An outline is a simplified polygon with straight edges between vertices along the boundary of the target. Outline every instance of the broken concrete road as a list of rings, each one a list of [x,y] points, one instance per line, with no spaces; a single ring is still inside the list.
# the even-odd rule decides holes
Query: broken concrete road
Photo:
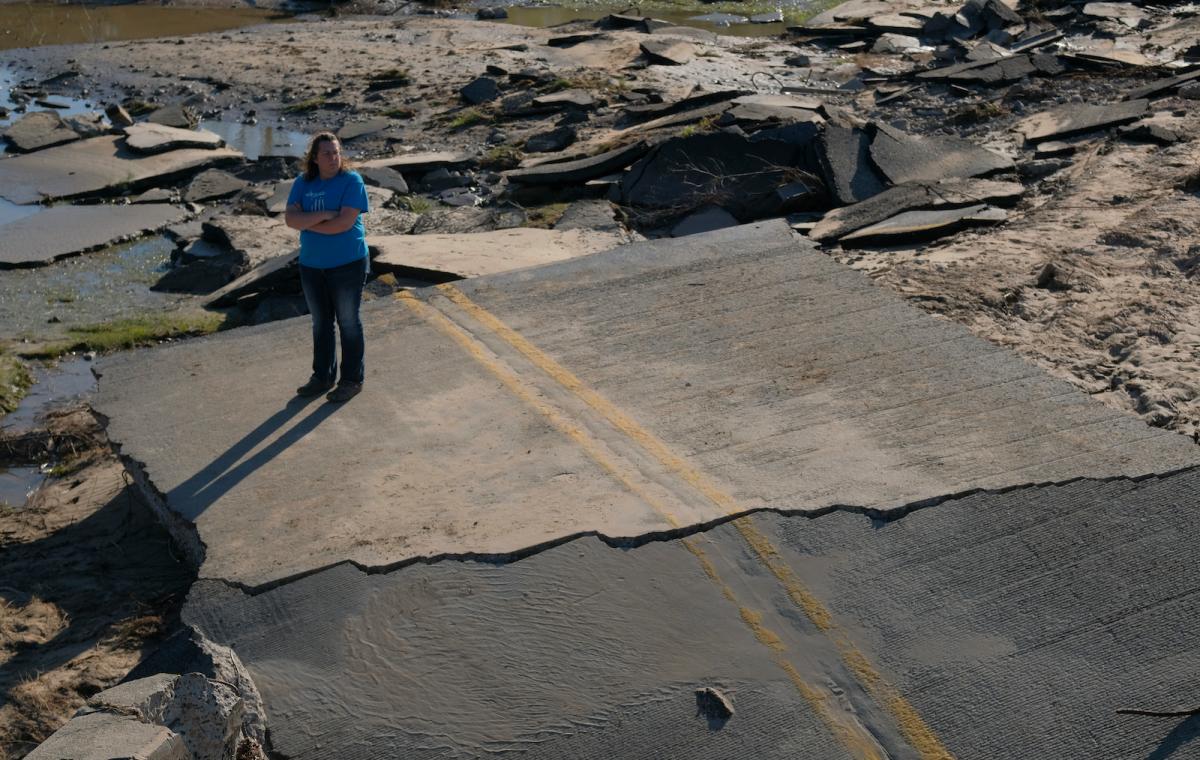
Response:
[[[1171,743],[1172,727],[1186,724],[1114,714],[1117,707],[1177,705],[1200,673],[1192,626],[1200,573],[1185,547],[1196,530],[1200,477],[1194,472],[1144,480],[1084,481],[948,499],[888,522],[841,510],[816,518],[761,513],[684,539],[614,547],[589,536],[511,564],[451,560],[374,575],[345,564],[254,596],[214,580],[193,588],[182,615],[209,638],[233,647],[253,674],[270,714],[274,749],[291,758],[472,757],[479,746],[525,758],[685,757],[696,758],[1028,757],[1145,759]],[[703,712],[696,691],[715,687],[735,708],[727,720]],[[787,585],[762,564],[768,546]]]
[[[1200,676],[1187,628],[1200,575],[1183,551],[1199,486],[1195,471],[1148,479],[1198,464],[1192,442],[1113,410],[953,324],[930,317],[819,253],[777,221],[621,248],[533,269],[459,282],[367,305],[368,377],[363,394],[344,406],[289,400],[290,389],[308,374],[309,324],[291,320],[104,361],[97,406],[133,472],[161,496],[159,507],[200,567],[183,618],[209,639],[234,648],[261,691],[275,750],[292,758],[442,757],[504,750],[532,758],[684,754],[690,757],[996,757],[1016,746],[1021,756],[1094,757],[1097,734],[1105,757],[1145,757],[1163,738],[1161,727],[1111,717],[1117,699],[1157,705]],[[712,711],[712,689],[734,714]]]
[[[1136,121],[1144,115],[1149,103],[1143,98],[1109,105],[1072,105],[1060,107],[1028,117],[1017,124],[1014,129],[1022,134],[1027,142],[1032,143],[1062,138],[1108,127]]]
[[[107,136],[82,140],[24,155],[15,156],[0,163],[0,197],[17,204],[29,204],[47,200],[114,192],[119,189],[134,189],[210,166],[239,159],[243,154],[229,148],[176,150],[151,156],[139,156],[123,144],[123,137]]]
[[[86,252],[179,222],[190,214],[183,208],[166,204],[143,204],[122,206],[104,205],[70,206],[56,206],[0,227],[3,244],[0,248],[0,268],[38,266],[65,257]]]
[[[930,318],[795,240],[780,221],[628,247],[539,268],[469,281],[458,286],[482,312],[435,290],[405,305],[377,302],[364,310],[370,354],[366,392],[343,408],[290,401],[290,389],[308,375],[309,325],[298,320],[156,352],[151,373],[142,355],[106,362],[99,409],[112,420],[110,434],[165,496],[170,510],[195,525],[196,547],[207,545],[202,573],[253,587],[349,559],[374,568],[450,553],[505,555],[590,530],[625,538],[671,528],[552,422],[553,418],[600,430],[598,447],[623,446],[592,409],[528,365],[531,360],[485,328],[491,313],[645,427],[683,460],[736,496],[737,510],[773,505],[817,510],[837,503],[888,507],[973,488],[1145,472],[1189,464],[1196,458],[1190,442],[1103,407],[956,326]],[[722,518],[722,509],[685,500],[678,510],[683,525]],[[543,396],[566,406],[551,419],[531,413],[528,400]],[[506,387],[512,371],[533,383],[523,396]],[[654,476],[663,465],[637,460],[638,479]],[[477,351],[503,356],[503,365],[480,360]]]
[[[369,236],[366,243],[379,254],[375,257],[375,265],[380,268],[393,268],[414,276],[434,274],[437,279],[475,277],[545,264],[614,248],[622,242],[619,235],[581,230],[560,231],[521,227],[480,233]]]

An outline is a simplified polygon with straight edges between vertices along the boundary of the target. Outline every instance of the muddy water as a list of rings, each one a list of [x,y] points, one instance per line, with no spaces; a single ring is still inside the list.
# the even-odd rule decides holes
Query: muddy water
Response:
[[[51,409],[69,403],[87,399],[96,388],[96,380],[91,370],[92,362],[82,358],[74,358],[49,366],[34,367],[34,384],[15,410],[0,420],[0,429],[10,430],[25,430],[33,428],[44,414]]]
[[[45,267],[0,271],[0,324],[4,325],[3,337],[51,342],[65,336],[67,327],[110,321],[163,310],[190,297],[154,292],[148,289],[166,269],[173,243],[160,235],[135,242],[63,260]]]
[[[699,2],[692,9],[644,9],[641,13],[679,25],[704,29],[725,35],[753,37],[779,35],[785,31],[785,23],[754,24],[750,23],[715,23],[700,20],[696,17],[712,13],[712,9]],[[629,13],[637,15],[639,11],[631,11],[628,6],[587,5],[582,7],[546,6],[508,8],[508,23],[543,28],[580,20],[595,20],[612,13]],[[789,15],[803,16],[808,5],[789,3],[789,7],[782,9]],[[771,9],[752,10],[748,8],[739,12],[742,19]]]
[[[289,17],[276,12],[250,8],[184,8],[143,5],[94,6],[33,3],[0,4],[0,50],[49,45],[113,41],[176,36],[229,30]]]
[[[75,358],[50,366],[34,368],[34,384],[17,409],[0,420],[0,428],[7,432],[33,429],[42,417],[51,409],[75,402],[88,399],[96,387],[96,380],[91,371],[91,362],[81,358]],[[0,505],[19,509],[26,505],[28,498],[45,481],[45,474],[41,466],[0,466]]]
[[[256,160],[264,156],[284,156],[297,157],[303,155],[309,137],[307,133],[288,130],[281,126],[274,126],[262,123],[251,125],[230,121],[207,120],[200,123],[200,128],[209,130],[221,136],[229,146],[239,150],[251,160]]]

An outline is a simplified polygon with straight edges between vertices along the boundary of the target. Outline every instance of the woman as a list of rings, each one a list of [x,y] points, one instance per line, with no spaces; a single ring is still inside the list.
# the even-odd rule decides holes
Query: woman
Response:
[[[334,134],[322,131],[313,137],[305,154],[303,174],[294,181],[288,200],[285,218],[287,226],[300,231],[300,273],[303,290],[313,321],[313,358],[312,375],[306,384],[297,389],[297,395],[308,397],[327,392],[327,400],[334,402],[345,402],[360,392],[364,378],[364,338],[359,313],[363,288],[369,268],[368,252],[361,214],[369,210],[365,186],[359,174],[349,169],[344,161],[340,142]],[[334,333],[335,319],[340,333],[342,353],[339,378]]]

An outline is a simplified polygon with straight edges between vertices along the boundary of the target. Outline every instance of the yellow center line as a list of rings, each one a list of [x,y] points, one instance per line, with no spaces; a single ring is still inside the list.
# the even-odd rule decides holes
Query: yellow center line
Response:
[[[923,760],[952,760],[953,756],[918,712],[877,670],[840,627],[824,604],[805,586],[787,563],[782,560],[770,540],[746,518],[733,521],[734,525],[763,564],[778,580],[789,597],[834,644],[846,665],[877,703],[891,714],[907,741]],[[494,315],[474,302],[451,283],[436,286],[438,291],[485,328],[491,331],[562,386],[573,393],[656,459],[692,486],[727,514],[734,515],[744,511],[735,499],[614,404],[555,361]]]
[[[630,491],[646,502],[675,529],[683,526],[664,502],[627,474],[626,468],[617,463],[595,439],[554,407],[543,400],[517,373],[484,350],[477,340],[443,314],[405,291],[400,291],[395,296],[418,316],[444,333],[493,374],[515,395],[545,417],[551,424],[576,443],[598,464]],[[829,699],[825,693],[809,684],[784,655],[784,645],[778,635],[762,624],[760,614],[741,605],[732,589],[720,576],[715,566],[695,540],[685,538],[680,541],[698,560],[704,573],[719,589],[724,597],[738,608],[741,618],[759,642],[771,651],[772,658],[838,740],[858,757],[868,760],[885,760],[873,736]]]

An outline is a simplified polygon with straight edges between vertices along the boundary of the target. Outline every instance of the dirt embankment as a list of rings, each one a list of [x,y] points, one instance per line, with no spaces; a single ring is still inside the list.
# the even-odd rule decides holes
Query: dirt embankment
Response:
[[[0,516],[0,673],[0,757],[21,757],[56,730],[92,695],[117,683],[177,622],[177,611],[194,577],[191,571],[175,557],[166,531],[157,524],[128,481],[123,465],[113,456],[93,415],[84,409],[53,414],[44,429],[0,440],[0,451],[8,461],[44,460],[52,450],[59,476],[51,478],[22,509],[6,508]]]

